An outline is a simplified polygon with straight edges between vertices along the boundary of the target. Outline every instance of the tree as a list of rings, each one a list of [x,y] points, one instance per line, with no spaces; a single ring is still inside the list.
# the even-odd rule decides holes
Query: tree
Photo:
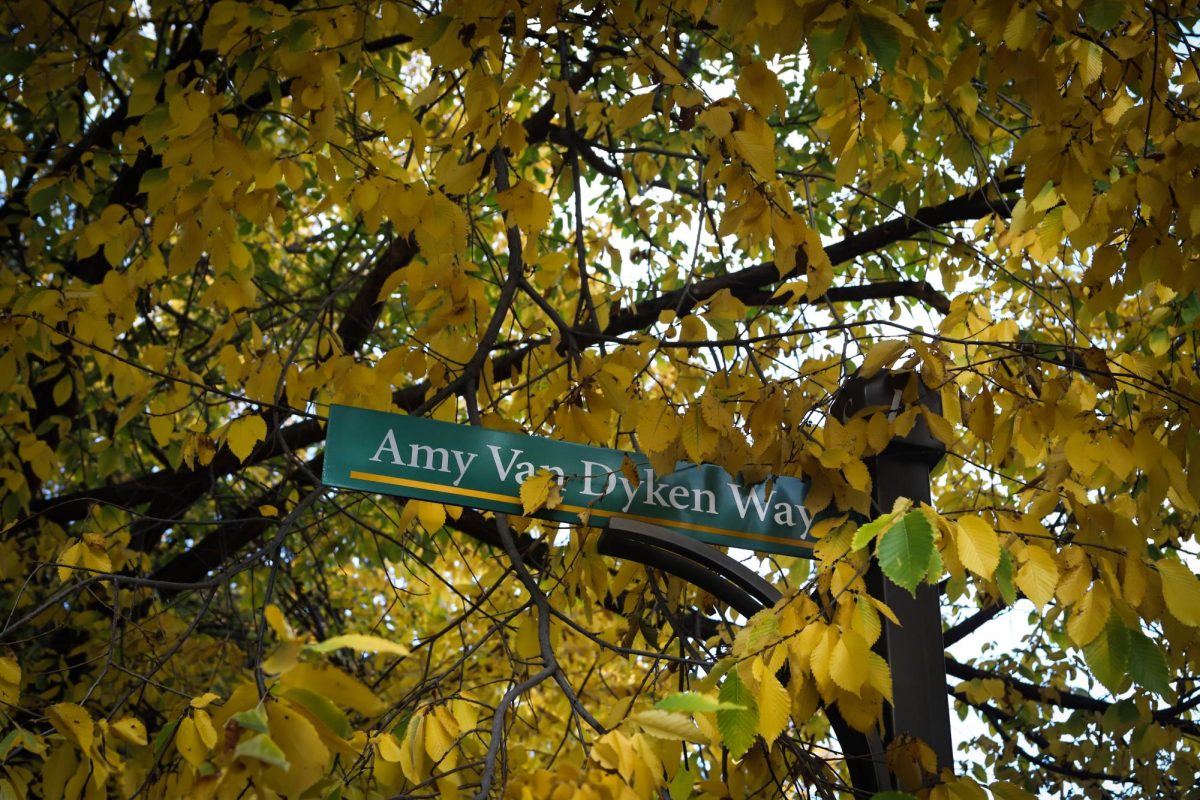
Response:
[[[867,592],[862,578],[873,558],[898,582],[942,587],[948,646],[1003,616],[1029,618],[1023,639],[946,661],[948,696],[976,731],[931,796],[1012,798],[1067,791],[1093,796],[1183,796],[1196,775],[1198,578],[1200,125],[1196,2],[729,2],[92,2],[57,0],[4,6],[0,332],[3,644],[0,667],[4,796],[653,797],[833,796],[847,785],[828,713],[876,731],[892,679],[870,648],[890,610]],[[800,474],[811,480],[810,511],[824,513],[811,559],[774,557],[757,562],[785,599],[747,621],[680,579],[596,553],[597,530],[322,487],[324,420],[333,402],[643,452],[667,472],[677,460],[715,463],[752,481]],[[949,449],[934,478],[934,508],[873,508],[864,461],[921,420]],[[900,407],[837,421],[829,400],[848,375],[915,370]],[[901,741],[888,758],[903,787],[916,792],[928,755]],[[911,549],[903,566],[877,558],[872,540]],[[919,385],[941,397],[940,415],[911,403]]]

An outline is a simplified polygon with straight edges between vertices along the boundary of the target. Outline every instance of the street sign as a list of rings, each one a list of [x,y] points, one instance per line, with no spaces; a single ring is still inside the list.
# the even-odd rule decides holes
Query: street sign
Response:
[[[806,537],[814,518],[804,503],[809,483],[798,478],[778,477],[769,482],[747,487],[718,466],[681,463],[674,473],[658,476],[643,455],[479,427],[466,426],[397,414],[333,405],[329,415],[323,481],[329,485],[521,515],[520,483],[544,469],[555,474],[562,500],[554,509],[541,509],[535,517],[605,528],[611,518],[624,518],[665,526],[707,543],[788,555],[811,556],[812,541]]]

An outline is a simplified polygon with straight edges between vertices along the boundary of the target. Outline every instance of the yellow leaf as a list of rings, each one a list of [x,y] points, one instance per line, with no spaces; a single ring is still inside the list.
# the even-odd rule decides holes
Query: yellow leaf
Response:
[[[1108,592],[1103,583],[1097,582],[1092,585],[1092,589],[1076,603],[1067,624],[1068,635],[1078,646],[1083,647],[1092,642],[1104,629],[1109,617],[1111,605]]]
[[[194,720],[190,717],[186,717],[180,721],[175,736],[175,744],[178,751],[183,758],[196,769],[206,760],[208,750],[201,738]]]
[[[160,447],[168,445],[176,428],[174,415],[168,414],[160,414],[149,417],[149,426],[152,434],[156,442]]]
[[[299,797],[324,776],[330,755],[311,722],[286,702],[267,703],[268,722],[270,737],[285,754],[289,766],[286,770],[274,765],[268,770],[265,779],[266,784],[289,797]]]
[[[207,692],[197,697],[192,699],[189,704],[193,709],[203,709],[210,705],[213,702],[220,699],[220,695],[213,692]]]
[[[46,709],[47,717],[56,730],[87,754],[94,739],[94,724],[87,711],[79,705],[68,703],[58,703]]]
[[[768,117],[777,106],[781,111],[786,108],[787,102],[786,93],[774,72],[761,61],[754,60],[742,68],[736,82],[738,95],[764,117]]]
[[[501,209],[507,214],[510,224],[514,224],[528,234],[535,234],[545,228],[551,218],[552,208],[550,200],[546,195],[538,191],[528,182],[523,181],[512,188],[497,194],[497,200]]]
[[[74,570],[72,568],[76,566],[81,562],[84,552],[84,546],[81,541],[77,541],[62,552],[58,558],[59,565],[57,570],[60,581],[65,582],[69,580]]]
[[[689,459],[694,463],[699,464],[703,463],[712,456],[717,444],[717,432],[708,426],[704,419],[699,405],[693,405],[684,416],[681,430],[684,447]]]
[[[759,710],[758,731],[769,748],[783,731],[787,728],[791,715],[791,698],[786,689],[771,670],[764,670],[759,682],[759,689],[755,699]]]
[[[1026,546],[1023,556],[1025,560],[1016,577],[1016,584],[1026,596],[1040,608],[1052,599],[1059,579],[1059,570],[1052,554],[1039,546],[1031,544]]]
[[[620,129],[628,129],[638,124],[652,112],[655,95],[654,91],[648,91],[632,98],[627,102],[617,107],[614,116],[614,126]]]
[[[893,702],[893,685],[890,670],[886,660],[876,652],[870,651],[868,655],[869,662],[868,667],[868,685],[875,689],[885,700]]]
[[[885,617],[893,624],[899,626],[900,622],[894,611],[884,602],[873,597],[869,597],[871,604]]]
[[[959,557],[965,567],[985,579],[991,578],[999,564],[1000,556],[1000,544],[996,533],[986,521],[976,516],[968,516],[958,519],[956,541]]]
[[[415,511],[417,517],[426,531],[432,534],[439,530],[445,525],[446,515],[445,508],[442,504],[427,501],[413,500],[409,504]]]
[[[376,747],[380,757],[389,762],[394,763],[400,762],[402,755],[401,747],[400,743],[392,733],[383,733],[375,741]]]
[[[389,653],[404,656],[409,654],[409,648],[399,643],[376,636],[361,634],[347,634],[330,638],[318,644],[307,645],[305,649],[311,652],[324,653],[343,648],[348,648],[360,651]]]
[[[1075,42],[1077,58],[1083,85],[1087,86],[1099,79],[1103,70],[1103,53],[1099,45],[1093,42],[1080,40]]]
[[[1162,593],[1168,609],[1175,618],[1186,625],[1194,627],[1200,626],[1200,583],[1195,574],[1182,563],[1164,559],[1156,563],[1162,583]]]
[[[644,732],[653,737],[666,740],[691,742],[699,744],[709,744],[709,738],[698,729],[694,721],[687,714],[656,709],[648,709],[633,714],[630,718],[636,722]]]
[[[829,669],[831,679],[841,688],[856,695],[859,694],[868,676],[869,661],[868,654],[870,650],[864,639],[854,630],[844,630],[833,649],[830,660]]]
[[[424,745],[424,734],[425,714],[416,714],[410,721],[401,749],[401,757],[400,761],[401,769],[407,778],[415,784],[419,783],[427,776],[428,768],[427,754]]]
[[[968,45],[958,56],[947,72],[943,85],[944,94],[949,94],[976,74],[980,61],[980,52],[977,46]]]
[[[1035,796],[1014,784],[1007,782],[994,782],[988,787],[994,796],[1000,800],[1036,800]]]
[[[274,650],[261,664],[263,671],[272,675],[279,675],[288,671],[296,666],[299,662],[300,656],[304,649],[304,643],[298,640],[287,640]]]
[[[256,444],[264,439],[266,435],[266,425],[263,419],[256,415],[247,415],[232,422],[228,430],[226,440],[231,451],[243,462],[250,455]]]
[[[903,340],[884,340],[875,344],[869,349],[859,370],[859,375],[864,378],[870,378],[877,374],[882,368],[889,366],[908,348],[908,343]]]
[[[427,753],[433,762],[441,762],[451,750],[457,735],[438,712],[443,709],[433,709],[425,715],[424,730],[424,745]],[[449,718],[449,723],[453,724],[453,719]]]
[[[197,734],[207,750],[210,750],[216,746],[218,739],[218,735],[210,717],[207,712],[201,709],[196,709],[193,714],[193,718]]]
[[[878,611],[864,596],[860,595],[856,599],[852,624],[854,628],[863,638],[868,645],[873,645],[878,639],[882,631],[882,622]]]
[[[288,671],[279,681],[280,689],[296,687],[307,689],[324,696],[336,704],[349,707],[367,716],[373,716],[380,713],[386,708],[386,704],[381,700],[362,682],[336,668],[326,665],[303,663]]]
[[[1105,460],[1104,448],[1096,443],[1085,433],[1076,431],[1067,438],[1064,449],[1069,465],[1084,479],[1088,479]]]
[[[746,129],[734,132],[733,137],[736,148],[743,158],[762,178],[773,178],[775,174],[775,152],[773,131],[763,122],[757,119],[754,124],[749,125]],[[747,121],[753,116],[747,113]]]
[[[20,698],[20,667],[15,658],[5,657],[0,659],[0,703],[5,703],[15,706]]]
[[[543,507],[554,508],[559,504],[560,498],[556,473],[543,469],[526,479],[520,486],[520,495],[524,515],[531,515]]]
[[[264,610],[264,615],[267,623],[271,628],[279,639],[283,641],[287,641],[295,638],[295,635],[286,620],[282,612],[278,606],[272,603],[267,605]]]
[[[653,398],[644,398],[638,404],[636,415],[636,430],[638,445],[643,453],[661,452],[666,450],[678,437],[681,422],[677,414],[665,401]]]
[[[622,474],[630,483],[635,490],[640,487],[641,478],[638,472],[636,463],[627,455],[623,456],[620,469]]]
[[[112,723],[110,729],[114,735],[127,743],[138,746],[145,746],[148,742],[146,728],[140,720],[132,717],[127,717]]]
[[[729,110],[719,105],[713,105],[699,114],[696,122],[706,127],[717,137],[725,137],[731,133],[733,126],[733,119]]]
[[[531,660],[536,658],[541,654],[538,627],[538,614],[535,608],[527,613],[517,628],[515,648],[518,656],[525,660]]]
[[[19,663],[11,656],[0,657],[0,682],[11,684],[19,684],[21,679],[21,669]]]

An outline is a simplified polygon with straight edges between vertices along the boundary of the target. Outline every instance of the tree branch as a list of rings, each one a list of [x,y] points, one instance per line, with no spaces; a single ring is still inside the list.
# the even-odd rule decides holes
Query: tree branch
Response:
[[[945,659],[947,674],[964,680],[983,679],[1000,681],[1026,699],[1043,704],[1103,714],[1114,704],[1109,702],[1047,686],[1040,686],[1020,680],[1009,674],[992,672],[958,662],[950,656]],[[1200,727],[1191,721],[1175,718],[1171,708],[1152,712],[1151,717],[1160,724],[1172,727],[1190,736],[1200,737]]]

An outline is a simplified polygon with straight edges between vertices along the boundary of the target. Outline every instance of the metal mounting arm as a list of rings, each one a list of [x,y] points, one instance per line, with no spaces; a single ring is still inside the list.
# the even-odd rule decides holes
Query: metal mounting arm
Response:
[[[635,561],[679,577],[705,590],[748,618],[762,609],[771,607],[780,599],[781,593],[759,575],[726,554],[708,545],[688,538],[667,528],[634,520],[613,518],[599,539],[598,551],[603,555]],[[826,708],[826,714],[842,747],[856,795],[866,797],[892,786],[884,763],[882,742],[877,734],[865,735],[851,727],[835,708]]]

